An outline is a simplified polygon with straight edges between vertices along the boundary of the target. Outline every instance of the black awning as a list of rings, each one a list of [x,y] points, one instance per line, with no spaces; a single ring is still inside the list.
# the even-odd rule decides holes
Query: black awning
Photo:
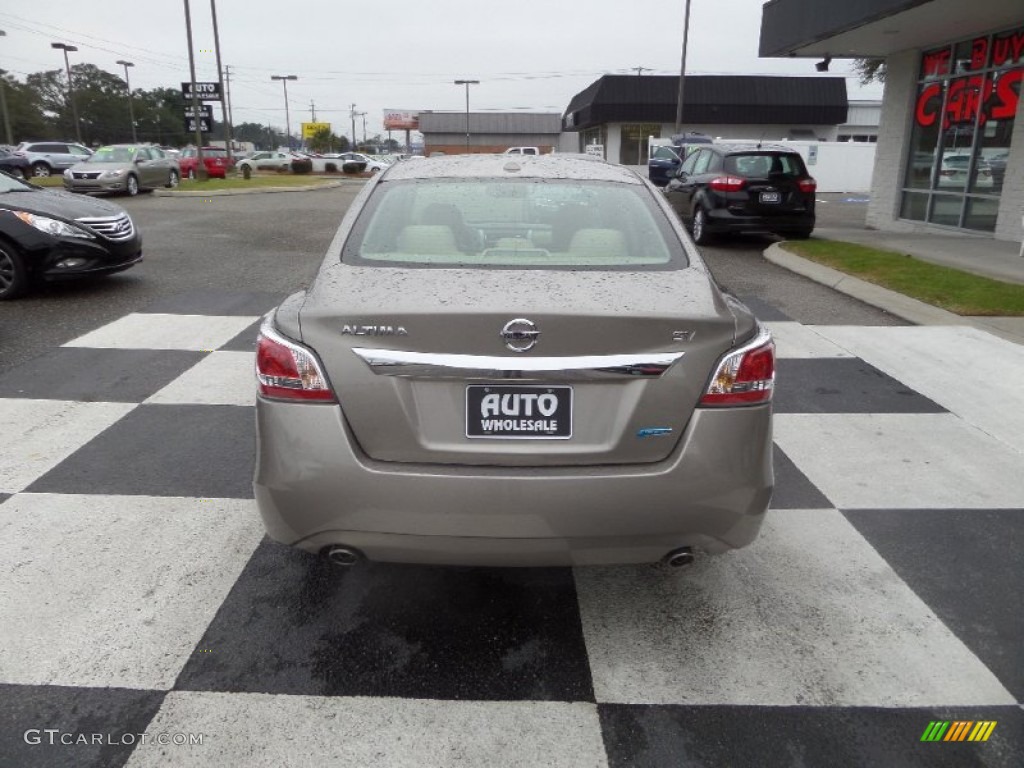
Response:
[[[810,77],[715,75],[686,76],[683,119],[686,124],[798,124],[837,125],[846,122],[848,105],[845,79],[836,77]],[[673,123],[675,119],[679,78],[675,76],[606,75],[573,97],[562,120],[565,130],[579,130],[611,122]]]

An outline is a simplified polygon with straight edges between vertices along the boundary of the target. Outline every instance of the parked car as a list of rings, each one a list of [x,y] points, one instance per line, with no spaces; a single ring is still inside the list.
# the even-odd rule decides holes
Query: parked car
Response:
[[[14,299],[26,293],[36,280],[56,280],[117,272],[130,267],[142,260],[141,238],[131,218],[121,207],[104,200],[69,195],[63,191],[44,189],[0,173],[0,300]]]
[[[534,146],[528,146],[526,147],[511,147],[505,150],[504,154],[509,155],[537,155],[541,154],[539,148]]]
[[[678,170],[683,160],[693,148],[713,143],[711,138],[703,134],[690,132],[673,136],[670,144],[656,147],[649,153],[648,168],[648,176],[651,182],[658,186],[665,186]]]
[[[943,157],[940,167],[937,187],[964,189],[968,182],[971,154],[951,154]],[[990,190],[994,185],[992,169],[986,160],[979,158],[976,164],[976,176],[972,191]]]
[[[47,177],[60,172],[89,157],[93,152],[87,148],[77,143],[45,141],[36,142],[22,142],[16,147],[15,153],[25,157],[31,168],[32,175],[38,177]]]
[[[87,193],[108,193],[119,192],[134,196],[142,190],[149,190],[159,187],[177,187],[181,174],[178,161],[168,156],[159,147],[121,144],[100,147],[86,161],[79,163],[64,171],[63,176],[64,188],[72,192]]]
[[[21,155],[16,154],[13,150],[5,148],[0,148],[0,171],[4,172],[17,178],[24,178],[28,176],[32,173],[28,159]]]
[[[228,170],[233,167],[224,148],[211,146],[202,148],[204,164],[206,168],[208,176],[212,178],[225,178]],[[191,179],[196,177],[198,165],[198,153],[195,147],[189,147],[182,150],[178,160],[181,176]]]
[[[716,143],[697,148],[689,154],[677,173],[662,191],[683,222],[690,226],[694,241],[705,244],[717,233],[767,232],[795,239],[808,238],[815,227],[815,206],[816,182],[809,174],[801,156],[794,150],[782,147],[757,144]]]
[[[748,308],[718,286],[663,196],[630,168],[548,155],[511,169],[505,156],[473,155],[401,163],[370,180],[345,217],[310,287],[291,296],[264,318],[257,345],[257,454],[254,483],[257,507],[272,538],[347,566],[361,559],[461,565],[545,566],[658,561],[684,565],[698,547],[715,553],[743,546],[755,539],[772,492],[773,341]],[[558,211],[532,204],[538,199],[566,201]]]
[[[257,151],[250,157],[240,160],[237,165],[239,172],[248,167],[251,171],[258,170],[277,170],[290,169],[292,161],[305,158],[304,156],[293,152],[277,151]]]
[[[346,162],[353,162],[361,165],[356,172],[369,172],[372,174],[385,170],[389,167],[388,163],[371,157],[362,153],[354,152],[347,152],[340,155]]]

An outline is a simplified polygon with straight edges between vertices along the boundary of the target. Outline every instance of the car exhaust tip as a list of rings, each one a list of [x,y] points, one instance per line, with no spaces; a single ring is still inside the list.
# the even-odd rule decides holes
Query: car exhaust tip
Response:
[[[321,554],[327,561],[336,566],[341,567],[349,567],[353,566],[363,559],[362,554],[356,549],[341,545],[331,545],[321,550]]]
[[[680,568],[692,565],[695,559],[692,549],[689,547],[682,547],[668,553],[663,560],[666,565],[672,568]]]

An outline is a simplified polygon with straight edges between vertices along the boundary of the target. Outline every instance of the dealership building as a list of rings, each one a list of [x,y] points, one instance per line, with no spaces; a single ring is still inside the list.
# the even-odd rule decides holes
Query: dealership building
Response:
[[[885,58],[886,73],[867,223],[879,229],[897,231],[939,231],[952,229],[992,236],[1003,240],[1020,241],[1024,235],[1024,99],[1020,99],[1024,69],[1024,2],[1017,0],[846,0],[842,3],[824,3],[819,0],[772,0],[763,6],[760,46],[761,57],[807,57],[826,67],[835,58]]]

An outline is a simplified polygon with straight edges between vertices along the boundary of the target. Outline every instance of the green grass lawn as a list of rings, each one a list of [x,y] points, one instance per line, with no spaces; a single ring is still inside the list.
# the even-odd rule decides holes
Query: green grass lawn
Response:
[[[194,180],[182,179],[179,186],[180,190],[195,191],[209,191],[269,187],[307,186],[343,179],[362,179],[357,175],[305,175],[268,173],[254,175],[247,181],[243,177],[231,174],[225,179],[210,179],[204,182]],[[56,175],[48,177],[28,178],[28,182],[45,187],[63,187],[62,175]]]
[[[801,242],[789,241],[785,243],[785,249],[797,255],[963,316],[1024,316],[1024,285],[1003,282],[920,260],[907,255],[844,242],[815,239]]]

